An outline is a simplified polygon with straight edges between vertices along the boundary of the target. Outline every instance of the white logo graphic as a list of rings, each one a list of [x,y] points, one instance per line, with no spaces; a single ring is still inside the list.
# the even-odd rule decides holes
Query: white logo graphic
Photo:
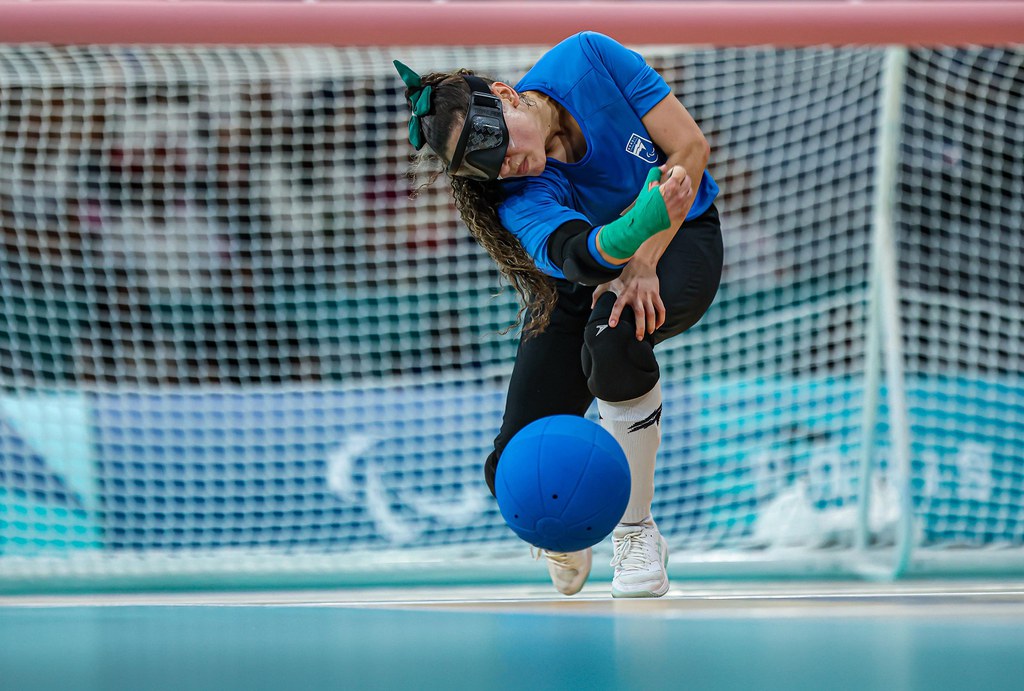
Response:
[[[656,163],[658,155],[653,143],[649,140],[634,133],[633,132],[626,146],[626,151],[635,156],[648,163]]]
[[[427,498],[400,496],[386,484],[386,474],[381,467],[380,458],[375,458],[371,450],[380,441],[368,435],[352,435],[333,450],[327,458],[326,482],[329,489],[342,501],[364,507],[367,517],[373,521],[375,529],[392,545],[414,545],[432,522],[454,529],[477,525],[488,509],[487,492],[479,492],[469,487],[445,501],[437,502]],[[363,469],[356,468],[359,458],[363,461]]]
[[[596,328],[596,334],[594,335],[600,335],[605,329],[609,328],[609,325],[605,324],[603,325],[597,325]]]

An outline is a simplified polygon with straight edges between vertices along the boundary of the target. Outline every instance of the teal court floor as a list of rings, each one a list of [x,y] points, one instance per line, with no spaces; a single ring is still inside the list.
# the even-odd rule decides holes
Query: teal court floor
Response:
[[[745,689],[819,689],[1024,690],[1024,582],[997,581],[678,583],[660,600],[611,600],[607,583],[592,583],[576,598],[559,597],[547,586],[268,592],[229,592],[19,597],[0,598],[0,688],[5,691],[94,690],[257,691],[263,689]]]

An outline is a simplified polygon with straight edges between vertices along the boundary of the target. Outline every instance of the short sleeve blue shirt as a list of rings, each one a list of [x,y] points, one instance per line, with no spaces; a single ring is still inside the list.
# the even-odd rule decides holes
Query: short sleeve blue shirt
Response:
[[[504,226],[514,234],[542,271],[559,279],[565,276],[548,258],[547,241],[557,228],[570,220],[582,220],[596,227],[613,221],[635,201],[651,167],[665,163],[666,155],[654,145],[640,119],[671,92],[666,82],[639,54],[596,32],[583,32],[567,38],[542,56],[515,86],[518,91],[536,91],[546,94],[568,110],[582,129],[587,146],[586,154],[577,162],[565,163],[549,158],[542,175],[502,181],[506,198],[497,211]],[[697,218],[708,209],[719,191],[717,185],[706,170],[686,219]]]

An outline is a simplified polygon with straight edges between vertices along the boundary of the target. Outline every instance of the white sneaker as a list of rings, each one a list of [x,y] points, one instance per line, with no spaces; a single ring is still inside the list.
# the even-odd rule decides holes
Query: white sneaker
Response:
[[[573,595],[579,592],[585,583],[590,573],[592,564],[592,549],[588,548],[581,551],[566,553],[553,552],[541,549],[535,558],[539,559],[541,553],[546,557],[549,574],[557,590],[566,595]]]
[[[618,525],[613,532],[614,555],[611,564],[615,568],[612,584],[612,596],[616,598],[641,597],[660,597],[669,590],[669,581],[666,568],[668,561],[668,545],[653,522],[639,525]]]

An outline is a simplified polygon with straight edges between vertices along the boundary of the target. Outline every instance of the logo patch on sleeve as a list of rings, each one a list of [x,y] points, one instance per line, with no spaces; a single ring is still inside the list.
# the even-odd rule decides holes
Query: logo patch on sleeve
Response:
[[[648,163],[656,163],[658,155],[653,142],[633,132],[626,146],[626,151],[635,156]]]

